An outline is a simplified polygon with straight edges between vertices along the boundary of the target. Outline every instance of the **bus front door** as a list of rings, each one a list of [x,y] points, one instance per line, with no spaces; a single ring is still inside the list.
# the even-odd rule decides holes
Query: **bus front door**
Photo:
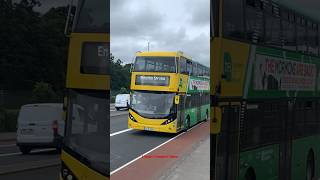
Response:
[[[183,95],[180,95],[180,102],[178,106],[177,107],[178,110],[177,113],[178,111],[177,115],[178,113],[177,120],[177,131],[179,131],[184,128],[184,122],[185,116],[184,118],[185,114],[184,112],[185,108],[185,103],[186,99],[184,98],[187,96]]]

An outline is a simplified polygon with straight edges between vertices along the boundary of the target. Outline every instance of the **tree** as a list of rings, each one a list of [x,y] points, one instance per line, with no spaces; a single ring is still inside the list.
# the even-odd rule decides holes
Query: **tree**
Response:
[[[122,88],[129,89],[130,85],[130,65],[122,65],[123,61],[119,59],[115,60],[114,56],[111,53],[110,57],[110,61],[111,77],[111,90],[115,92],[122,90],[120,89]]]
[[[0,84],[1,88],[11,91],[21,90],[32,91],[34,83],[41,81],[45,81],[51,84],[53,89],[60,94],[62,94],[65,82],[65,74],[67,54],[67,39],[64,34],[65,15],[67,11],[67,7],[62,7],[52,8],[44,14],[34,11],[34,8],[41,5],[38,0],[22,0],[17,3],[13,3],[12,0],[0,1],[0,60]]]
[[[43,82],[37,82],[34,86],[34,88],[32,92],[32,101],[36,103],[37,103],[53,102],[57,100],[57,96],[55,92],[53,90],[51,85],[47,83]]]
[[[119,90],[119,94],[128,94],[128,90],[124,87],[123,87]]]

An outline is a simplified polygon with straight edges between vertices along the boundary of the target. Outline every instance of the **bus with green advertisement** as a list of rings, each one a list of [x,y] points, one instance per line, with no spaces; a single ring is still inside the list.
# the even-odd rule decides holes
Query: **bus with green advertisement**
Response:
[[[311,180],[320,178],[320,57],[319,40],[320,36],[319,23],[316,19],[283,3],[269,0],[211,0],[211,92],[211,124],[211,179],[222,180]]]
[[[175,133],[188,129],[192,126],[204,120],[208,120],[210,107],[209,96],[209,68],[193,60],[181,52],[137,52],[136,59],[132,69],[131,82],[131,95],[128,122],[128,127],[139,130],[156,131],[160,132]]]

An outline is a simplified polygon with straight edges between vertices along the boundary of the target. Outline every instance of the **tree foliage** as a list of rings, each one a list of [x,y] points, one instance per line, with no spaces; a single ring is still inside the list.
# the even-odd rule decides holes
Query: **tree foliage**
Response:
[[[18,3],[14,3],[10,0],[4,0],[0,2],[0,60],[0,71],[1,83],[0,88],[8,90],[20,90],[22,89],[31,91],[35,84],[40,81],[45,81],[52,85],[52,86],[56,92],[61,93],[64,85],[67,51],[67,40],[64,36],[63,32],[65,21],[66,7],[52,8],[44,14],[34,11],[34,8],[41,5],[37,0],[23,0]]]
[[[34,87],[32,93],[32,100],[34,103],[38,103],[53,102],[57,99],[57,95],[56,94],[53,90],[50,84],[43,82],[37,82]]]
[[[111,53],[110,57],[110,61],[111,61],[110,65],[111,73],[111,90],[115,91],[119,91],[123,88],[127,90],[129,89],[130,85],[130,72],[131,64],[122,65],[123,63],[120,59],[114,60],[116,59]]]
[[[68,48],[68,38],[64,36],[64,30],[67,11],[67,7],[60,7],[52,8],[42,14],[34,10],[42,6],[39,0],[22,0],[15,4],[12,0],[1,0],[0,3],[0,84],[0,88],[9,91],[20,91],[22,90],[30,92],[47,91],[48,95],[53,93],[62,96],[65,85],[66,72]],[[116,59],[111,54],[110,58],[111,80],[111,87],[112,91],[120,91],[121,88],[129,89],[130,79],[130,65],[124,65],[120,59]]]

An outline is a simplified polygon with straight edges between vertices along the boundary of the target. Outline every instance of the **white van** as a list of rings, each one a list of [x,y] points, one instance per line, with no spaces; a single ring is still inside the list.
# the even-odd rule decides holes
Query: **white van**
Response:
[[[118,94],[117,96],[116,94],[115,102],[115,106],[116,110],[120,110],[122,108],[128,108],[130,103],[130,94]]]
[[[37,148],[44,148],[53,147],[58,149],[56,150],[60,150],[64,131],[63,109],[63,105],[58,103],[44,103],[42,104],[28,104],[21,107],[18,118],[17,125],[17,145],[23,154],[28,154],[32,149]]]

